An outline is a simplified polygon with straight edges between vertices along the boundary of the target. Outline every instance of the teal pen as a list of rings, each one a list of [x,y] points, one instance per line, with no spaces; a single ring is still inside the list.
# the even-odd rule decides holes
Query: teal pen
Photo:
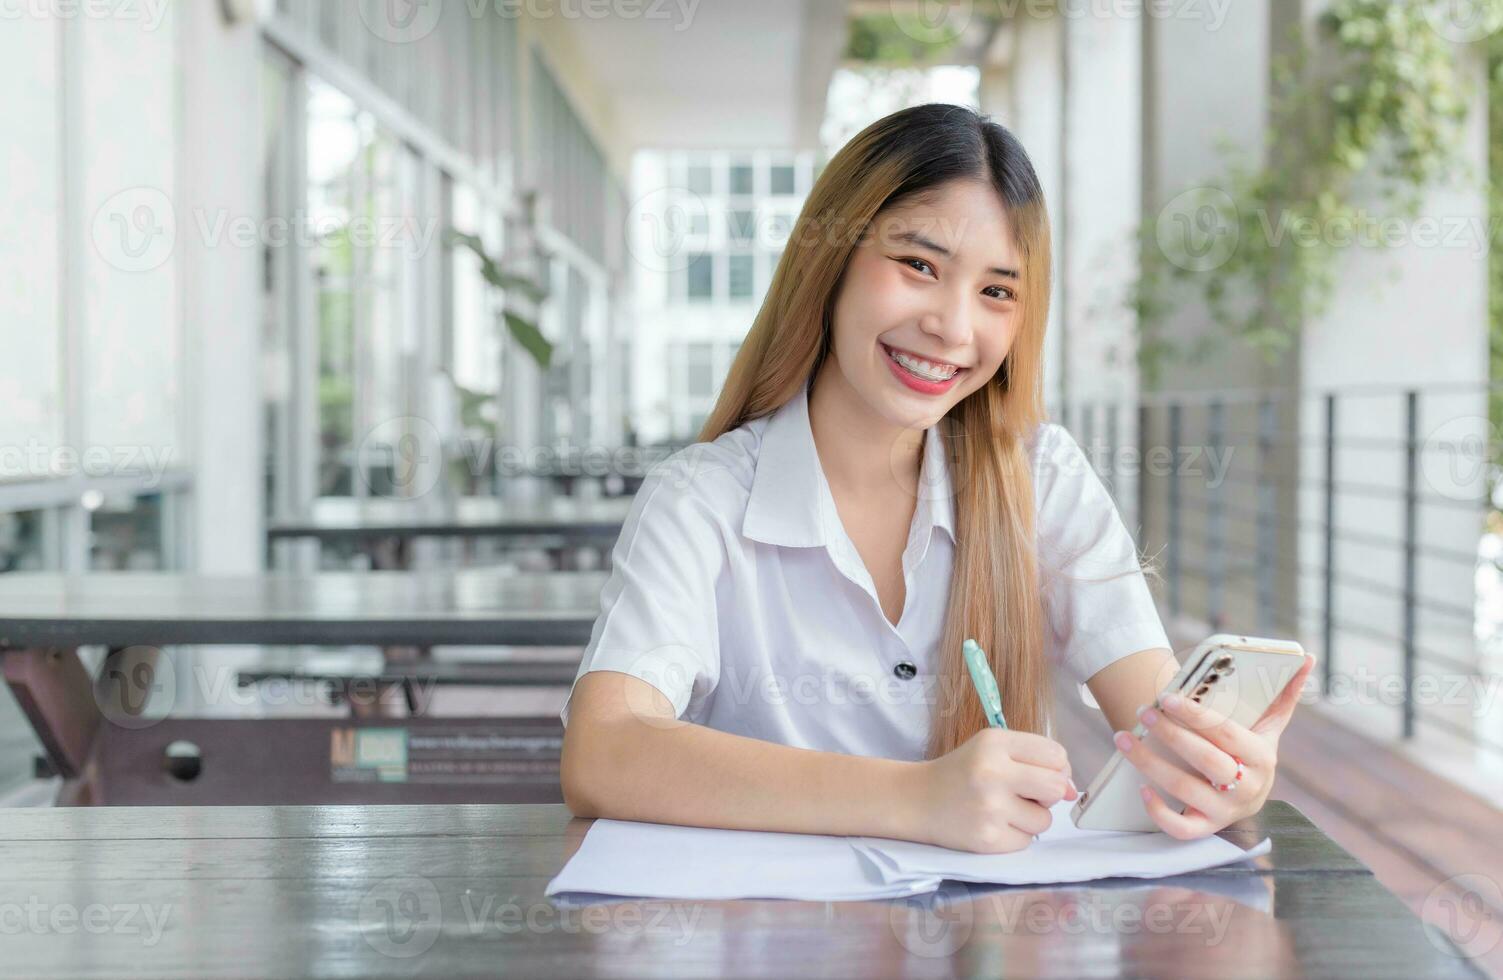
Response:
[[[968,638],[963,643],[963,655],[990,727],[1008,729],[1004,714],[999,691],[995,677],[986,660],[984,652],[974,640]],[[1034,839],[1038,840],[1038,835],[1034,835]]]
[[[979,697],[990,727],[1008,728],[1003,712],[999,690],[994,676],[988,665],[984,652],[973,639],[966,639],[963,644],[963,653],[970,675]]]

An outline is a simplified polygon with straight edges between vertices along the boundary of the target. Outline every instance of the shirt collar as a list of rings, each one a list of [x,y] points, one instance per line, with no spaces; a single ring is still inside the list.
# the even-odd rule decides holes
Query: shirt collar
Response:
[[[820,465],[808,415],[808,385],[769,416],[762,435],[753,482],[742,529],[744,536],[764,543],[792,547],[813,547],[831,544],[830,528],[839,526],[838,514]],[[955,535],[951,484],[944,443],[937,426],[926,430],[913,530],[924,535],[932,528],[942,528],[953,540]]]
[[[950,536],[951,540],[955,539],[953,492],[948,463],[945,440],[941,435],[941,426],[935,425],[926,430],[923,462],[919,480],[916,519],[943,530]]]

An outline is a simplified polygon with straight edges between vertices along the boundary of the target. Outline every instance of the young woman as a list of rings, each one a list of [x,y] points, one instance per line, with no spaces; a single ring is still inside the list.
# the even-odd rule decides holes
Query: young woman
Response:
[[[1187,776],[1127,732],[1177,668],[1130,538],[1101,483],[1068,432],[1043,420],[1041,359],[1050,286],[1050,231],[1040,186],[1023,148],[1006,128],[959,105],[924,105],[889,115],[861,132],[830,161],[808,199],[700,442],[657,468],[638,493],[617,545],[601,612],[564,712],[563,793],[574,814],[728,828],[895,837],[993,853],[1021,848],[1050,824],[1049,806],[1078,796],[1065,748],[1046,736],[1051,664],[1088,687],[1139,770],[1190,806],[1180,815],[1149,790],[1144,799],[1159,827],[1181,839],[1206,835],[1260,808],[1273,784],[1277,745],[1305,673],[1253,729],[1205,718],[1189,703],[1140,717],[1205,778]],[[967,636],[988,651],[1011,729],[988,729],[960,652]]]

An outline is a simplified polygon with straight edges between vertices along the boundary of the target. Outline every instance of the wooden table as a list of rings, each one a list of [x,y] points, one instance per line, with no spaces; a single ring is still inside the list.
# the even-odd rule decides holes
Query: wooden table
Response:
[[[581,646],[587,641],[605,579],[604,573],[518,573],[476,569],[437,573],[374,572],[232,577],[130,573],[85,575],[15,574],[0,576],[0,653],[7,682],[38,735],[53,770],[68,780],[64,798],[70,802],[149,803],[256,803],[561,801],[555,769],[562,731],[557,718],[436,717],[418,710],[409,718],[189,718],[161,716],[178,691],[191,684],[218,693],[239,682],[238,671],[180,671],[158,648],[172,644]],[[98,645],[112,650],[99,678],[89,676],[77,648]],[[562,675],[556,663],[513,662],[526,675],[555,681]],[[409,677],[421,680],[422,668],[409,666]]]
[[[1361,865],[1286,803],[1270,803],[1260,816],[1226,832],[1244,845],[1271,835],[1274,850],[1253,864],[1146,882],[1118,879],[1057,888],[946,884],[937,898],[842,903],[636,900],[572,909],[556,908],[542,893],[589,827],[558,805],[336,807],[110,808],[0,811],[0,918],[6,976],[298,977],[411,976],[951,977],[1326,976],[1417,978],[1479,976],[1441,935],[1429,931]]]
[[[607,548],[619,534],[633,502],[630,497],[592,499],[553,497],[532,501],[468,497],[449,502],[429,500],[322,498],[306,513],[293,518],[274,521],[268,526],[268,544],[299,539],[314,540],[321,544],[352,543],[372,552],[384,543],[391,545],[392,557],[377,564],[405,568],[411,541],[416,538],[456,538],[467,539],[557,536],[572,544],[586,544]]]

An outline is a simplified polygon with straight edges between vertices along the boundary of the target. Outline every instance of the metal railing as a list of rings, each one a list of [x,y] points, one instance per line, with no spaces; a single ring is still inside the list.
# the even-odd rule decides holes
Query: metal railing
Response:
[[[1163,580],[1162,600],[1171,616],[1200,619],[1216,630],[1293,636],[1318,655],[1322,699],[1377,662],[1377,680],[1395,680],[1398,733],[1411,740],[1419,725],[1441,730],[1503,760],[1503,708],[1496,700],[1501,678],[1495,652],[1503,645],[1503,617],[1488,614],[1503,607],[1503,575],[1482,550],[1503,527],[1493,493],[1499,484],[1499,438],[1488,416],[1489,386],[1456,384],[1406,388],[1367,386],[1316,392],[1223,390],[1145,395],[1138,402],[1075,401],[1058,416],[1086,451]],[[1459,679],[1472,696],[1437,700],[1423,691]],[[1136,431],[1125,432],[1121,421],[1135,412]],[[1210,468],[1184,465],[1198,456]],[[1466,712],[1445,710],[1466,701]]]

